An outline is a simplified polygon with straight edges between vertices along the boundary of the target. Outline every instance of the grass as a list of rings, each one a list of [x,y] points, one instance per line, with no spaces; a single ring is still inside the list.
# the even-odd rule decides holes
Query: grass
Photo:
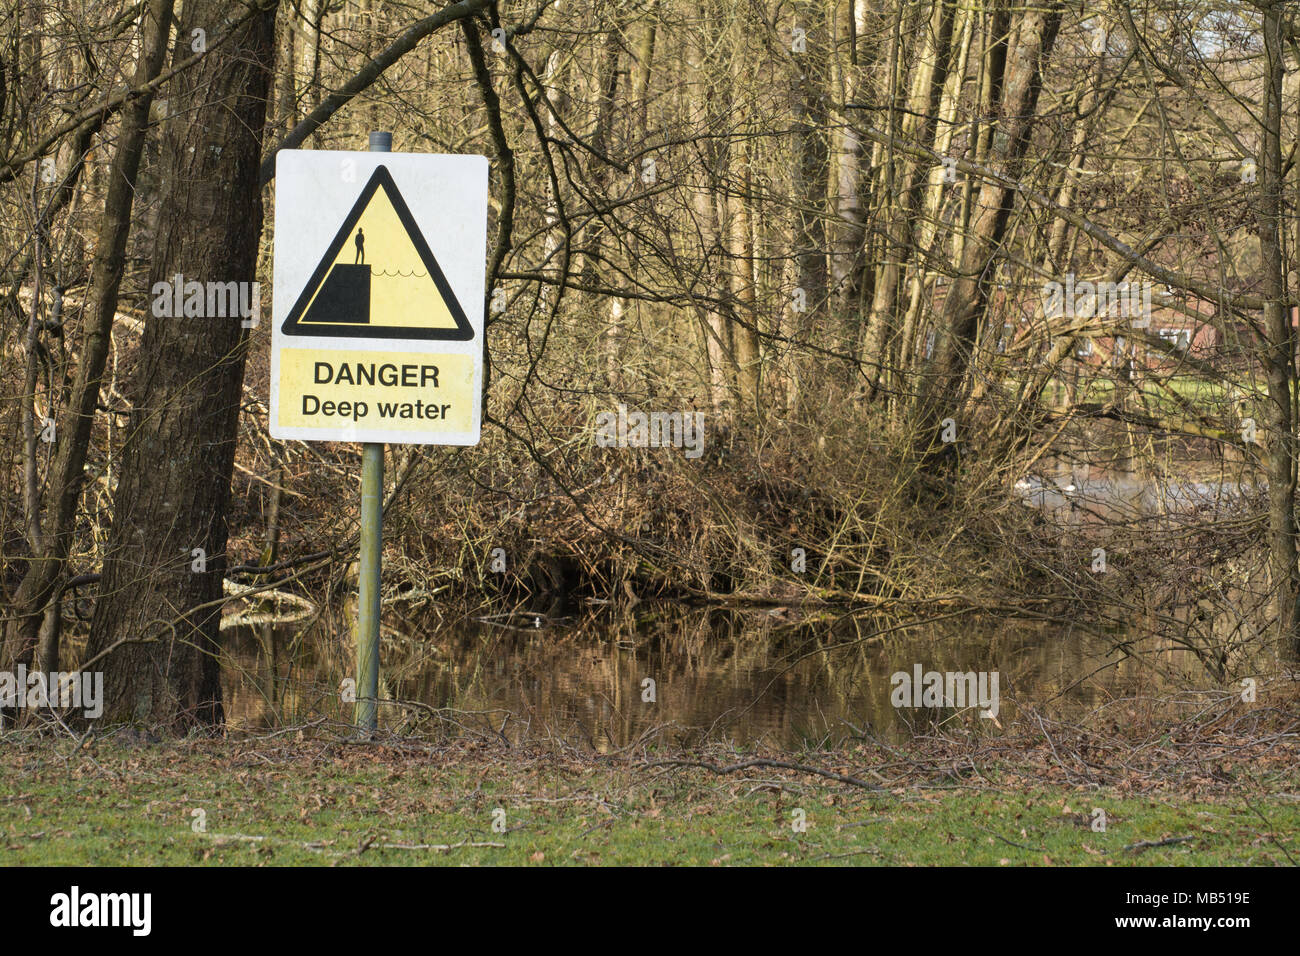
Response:
[[[1191,799],[1167,791],[1150,794],[1027,783],[996,766],[962,781],[869,791],[790,771],[754,768],[726,776],[695,768],[668,768],[565,752],[542,753],[471,744],[416,748],[317,741],[191,742],[134,745],[101,741],[78,751],[72,743],[29,738],[0,752],[0,857],[7,865],[533,865],[596,864],[779,865],[835,864],[950,865],[1285,865],[1300,854],[1300,805],[1293,779],[1265,794],[1228,793]],[[803,758],[820,766],[853,767],[822,754]],[[1095,807],[1106,811],[1105,833],[1091,829]],[[802,833],[792,825],[800,809],[808,826]],[[1183,838],[1164,846],[1133,846]]]
[[[1140,378],[1139,382],[1143,388],[1143,394],[1154,410],[1163,413],[1182,413],[1177,404],[1169,397],[1170,390],[1204,414],[1221,414],[1228,405],[1228,390],[1225,382],[1208,382],[1194,376],[1176,376],[1168,381],[1168,389]],[[1082,383],[1080,401],[1106,403],[1112,398],[1116,385],[1114,379],[1098,376]],[[1050,394],[1060,394],[1063,390],[1060,381],[1053,379]]]
[[[1169,395],[1170,390],[1199,413],[1213,417],[1222,415],[1230,406],[1240,415],[1244,415],[1265,399],[1263,393],[1239,384],[1242,398],[1229,401],[1229,381],[1208,381],[1195,375],[1175,375],[1166,382],[1167,388],[1139,374],[1137,382],[1150,409],[1157,414],[1184,415],[1183,408]],[[1078,388],[1077,400],[1086,403],[1106,403],[1112,400],[1117,384],[1107,369],[1090,370],[1074,383]],[[1048,403],[1064,403],[1067,392],[1066,381],[1059,377],[1052,377],[1043,392]],[[1012,376],[1007,381],[1015,383],[1017,390],[1022,383],[1018,377]],[[1244,399],[1248,405],[1239,404]]]

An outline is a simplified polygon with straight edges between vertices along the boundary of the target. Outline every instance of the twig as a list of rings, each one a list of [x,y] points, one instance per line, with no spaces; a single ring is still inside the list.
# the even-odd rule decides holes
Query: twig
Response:
[[[1038,852],[1046,852],[1046,847],[1041,846],[1035,847],[1017,843],[1006,838],[992,830],[982,827],[977,828],[995,837],[1005,843],[1014,847],[1026,850]]]
[[[377,845],[381,849],[418,850],[436,851],[443,852],[461,848],[504,848],[506,844],[499,842],[473,842],[463,841],[455,844],[417,844],[387,843]]]
[[[1157,841],[1141,841],[1122,847],[1126,851],[1137,851],[1151,848],[1184,843],[1195,839],[1194,835],[1187,836],[1168,838]]]

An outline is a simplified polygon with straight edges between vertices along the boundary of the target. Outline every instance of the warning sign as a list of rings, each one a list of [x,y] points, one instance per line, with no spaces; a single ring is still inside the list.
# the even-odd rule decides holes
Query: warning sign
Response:
[[[275,438],[440,444],[475,444],[479,439],[488,166],[485,157],[387,153],[283,151],[277,156],[271,433]]]
[[[386,166],[380,165],[371,176],[283,325],[284,334],[419,339],[467,340],[473,337],[473,330]]]

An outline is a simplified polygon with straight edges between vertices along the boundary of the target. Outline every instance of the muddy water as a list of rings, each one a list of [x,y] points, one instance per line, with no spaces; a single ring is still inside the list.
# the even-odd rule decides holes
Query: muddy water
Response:
[[[413,702],[381,709],[387,727],[412,731],[416,721],[451,720],[471,731],[522,739],[549,735],[607,751],[625,747],[656,728],[675,744],[688,745],[705,738],[786,748],[842,744],[862,735],[894,741],[942,730],[995,735],[1002,721],[1027,705],[1057,716],[1080,715],[1116,697],[1156,691],[1172,671],[1194,676],[1200,669],[1173,650],[1139,661],[1115,653],[1115,637],[1081,629],[966,616],[881,634],[891,624],[878,618],[795,620],[789,609],[739,612],[641,604],[630,612],[588,608],[564,617],[500,615],[451,624],[407,619],[401,632],[384,630],[381,698]],[[340,702],[338,687],[351,670],[352,644],[341,619],[276,630],[269,654],[265,629],[234,628],[227,632],[229,659],[224,670],[227,715],[233,728],[258,730],[299,723],[323,716],[348,720],[352,709]],[[894,706],[897,673],[913,674],[918,664],[923,672],[980,672],[998,679],[998,720],[980,717],[980,707]]]

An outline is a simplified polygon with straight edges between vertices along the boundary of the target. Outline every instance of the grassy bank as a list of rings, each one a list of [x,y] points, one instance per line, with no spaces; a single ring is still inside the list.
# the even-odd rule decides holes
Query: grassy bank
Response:
[[[1267,772],[1244,767],[1198,786],[1154,787],[1122,782],[1099,786],[1024,774],[1024,762],[965,766],[957,755],[941,758],[885,754],[783,756],[821,770],[864,775],[877,791],[782,767],[754,766],[727,773],[650,758],[614,759],[564,750],[524,751],[481,742],[434,746],[403,741],[367,745],[315,739],[144,743],[10,738],[0,750],[0,855],[6,865],[93,864],[253,865],[866,864],[1047,865],[1286,865],[1300,857],[1300,768],[1290,760]],[[743,760],[736,755],[693,755],[674,759]],[[1105,832],[1093,829],[1098,807],[1105,812]]]

